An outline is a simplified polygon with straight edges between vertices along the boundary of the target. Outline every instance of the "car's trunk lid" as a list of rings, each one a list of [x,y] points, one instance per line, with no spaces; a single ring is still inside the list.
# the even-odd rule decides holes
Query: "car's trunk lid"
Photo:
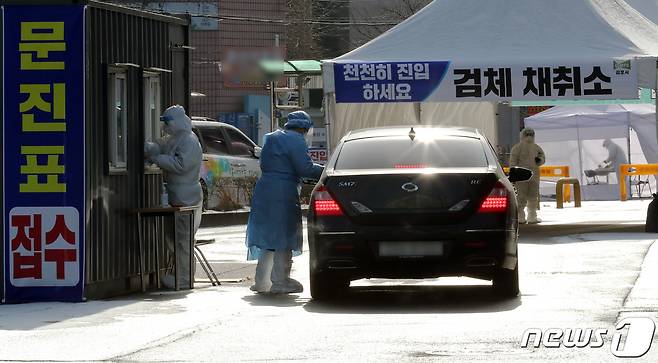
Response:
[[[329,192],[336,200],[348,217],[356,224],[373,225],[392,224],[396,225],[423,224],[454,224],[466,219],[478,210],[479,205],[490,191],[497,180],[497,175],[487,168],[462,168],[458,169],[437,169],[399,172],[388,170],[342,173],[338,172],[329,175],[324,184]]]

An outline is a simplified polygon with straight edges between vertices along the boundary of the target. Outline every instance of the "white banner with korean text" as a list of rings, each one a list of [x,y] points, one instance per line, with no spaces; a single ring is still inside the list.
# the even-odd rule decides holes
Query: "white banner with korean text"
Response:
[[[559,63],[525,63],[513,65],[488,64],[478,65],[465,65],[444,61],[372,62],[365,63],[361,62],[335,63],[333,69],[337,103],[372,103],[403,102],[488,101],[584,99],[638,99],[638,84],[637,67],[634,59],[610,59],[603,61],[569,62]]]

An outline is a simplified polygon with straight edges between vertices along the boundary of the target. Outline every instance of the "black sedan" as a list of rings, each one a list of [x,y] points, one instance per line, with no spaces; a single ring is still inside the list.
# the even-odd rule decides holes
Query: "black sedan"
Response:
[[[341,140],[312,194],[308,220],[311,295],[314,299],[333,298],[349,287],[350,281],[365,278],[433,278],[443,276],[464,276],[492,280],[494,292],[504,297],[513,297],[519,294],[517,248],[517,206],[512,182],[529,180],[531,173],[528,169],[512,168],[509,177],[505,175],[488,140],[475,129],[419,126],[369,129],[352,132]]]

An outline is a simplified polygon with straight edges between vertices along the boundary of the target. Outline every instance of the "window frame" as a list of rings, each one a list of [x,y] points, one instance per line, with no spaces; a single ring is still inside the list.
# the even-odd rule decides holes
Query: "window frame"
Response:
[[[345,158],[345,152],[354,145],[362,143],[368,143],[381,140],[378,144],[385,145],[387,140],[391,142],[398,141],[408,141],[408,137],[399,135],[389,135],[378,137],[367,137],[348,140],[344,142],[333,166],[335,170],[347,171],[352,170],[394,170],[394,166],[385,166],[371,167],[375,163],[372,159],[369,163],[370,167],[346,167],[342,162]],[[453,165],[427,165],[431,168],[485,168],[491,166],[490,161],[482,141],[479,137],[465,136],[448,136],[431,139],[432,143],[437,143],[441,140],[450,141],[463,141],[468,139],[473,145],[469,146],[478,151],[477,155],[481,156],[481,164],[475,165]],[[355,150],[349,150],[349,157],[354,157]],[[452,150],[451,154],[458,154],[456,150]],[[476,155],[470,152],[466,155]],[[358,153],[358,155],[363,155],[366,153]],[[348,163],[351,161],[344,161],[343,162]],[[425,164],[419,161],[418,163]]]
[[[227,146],[229,150],[229,155],[236,157],[248,157],[255,158],[254,153],[255,148],[257,145],[247,136],[243,132],[237,128],[232,126],[222,126],[224,133],[225,137],[228,142]],[[246,145],[250,146],[250,154],[236,154],[233,147],[234,138],[231,135],[229,131],[234,131],[242,138],[246,141]],[[245,142],[238,140],[234,140],[240,142]]]
[[[224,157],[229,156],[233,156],[231,152],[229,140],[228,135],[224,131],[223,126],[209,126],[204,125],[200,126],[196,126],[203,140],[204,153],[215,156]],[[210,137],[209,136],[208,130],[218,133],[217,135],[222,137],[224,143],[226,148],[226,153],[219,153],[213,152],[206,141],[206,137]]]
[[[194,133],[198,140],[200,144],[202,149],[202,153],[206,154],[206,148],[205,143],[203,139],[203,135],[201,131],[197,126],[193,124],[192,128],[192,132]]]
[[[107,117],[109,122],[108,127],[109,127],[108,164],[110,174],[125,174],[128,170],[128,123],[127,102],[128,100],[127,93],[128,78],[126,70],[117,69],[108,71],[108,95],[107,99],[108,109]],[[117,84],[120,79],[123,83],[123,91],[121,96],[122,108],[121,113],[123,125],[122,132],[124,160],[119,160],[119,156],[117,112],[116,106],[117,102]]]
[[[148,72],[143,72],[142,78],[143,84],[142,88],[143,94],[143,120],[144,142],[149,141],[155,142],[163,136],[160,119],[162,112],[162,82],[160,73]],[[161,173],[161,169],[157,165],[146,162],[144,168],[144,172],[147,174],[157,174]],[[154,83],[156,85],[157,95],[155,99],[155,108],[157,113],[154,118],[151,112],[151,102],[153,87]]]

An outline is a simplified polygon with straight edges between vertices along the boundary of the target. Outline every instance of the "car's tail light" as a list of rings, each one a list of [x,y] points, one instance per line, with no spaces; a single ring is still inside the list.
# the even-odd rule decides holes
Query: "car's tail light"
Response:
[[[424,169],[428,167],[428,165],[426,164],[422,164],[418,163],[420,164],[395,164],[394,167],[396,169]]]
[[[493,213],[506,212],[509,204],[509,193],[507,189],[501,182],[497,182],[492,190],[485,200],[482,203],[479,210],[480,213]]]
[[[471,241],[469,242],[465,242],[464,245],[465,247],[470,248],[482,248],[486,246],[486,243],[483,241]]]
[[[334,200],[330,194],[324,186],[320,186],[314,193],[314,201],[313,206],[316,216],[339,216],[344,215],[338,203]]]

